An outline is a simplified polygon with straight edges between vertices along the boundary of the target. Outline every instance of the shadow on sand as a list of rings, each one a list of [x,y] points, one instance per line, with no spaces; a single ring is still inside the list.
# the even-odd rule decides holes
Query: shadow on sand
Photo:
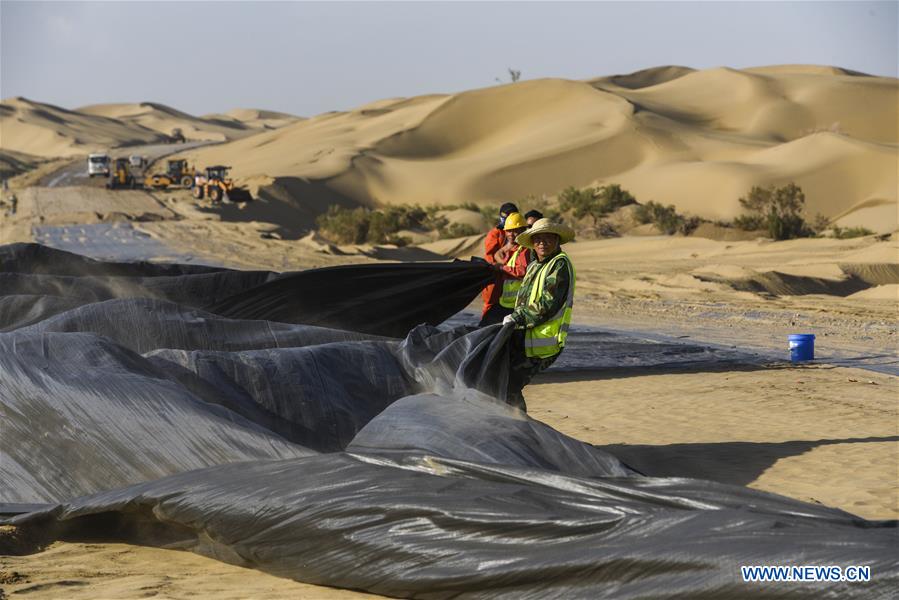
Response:
[[[598,447],[613,454],[635,469],[648,476],[661,477],[685,477],[711,480],[723,483],[745,486],[754,482],[763,473],[780,459],[803,454],[823,445],[889,442],[899,441],[899,436],[808,440],[771,443],[744,442],[696,443],[657,445],[637,445],[617,444]],[[821,473],[821,478],[826,477],[826,473]]]
[[[798,368],[787,362],[781,363],[764,362],[762,361],[754,362],[738,359],[727,361],[712,359],[713,360],[670,364],[664,364],[645,366],[616,366],[604,367],[550,370],[540,373],[534,378],[533,383],[537,384],[548,383],[567,383],[619,379],[652,375],[739,372],[750,372],[764,370]]]

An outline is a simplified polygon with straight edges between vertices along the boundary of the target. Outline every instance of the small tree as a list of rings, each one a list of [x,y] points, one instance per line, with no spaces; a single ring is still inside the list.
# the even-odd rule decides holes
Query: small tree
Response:
[[[595,195],[597,202],[597,207],[602,216],[613,212],[624,206],[637,203],[635,197],[626,190],[622,189],[619,184],[610,184],[600,188]]]
[[[738,226],[744,227],[751,224],[763,225],[767,229],[769,236],[776,240],[784,240],[807,236],[809,231],[801,215],[805,201],[805,196],[800,187],[792,183],[782,187],[771,186],[766,188],[753,186],[746,198],[739,198],[740,205],[748,211],[756,215],[759,219],[737,219]]]
[[[650,201],[645,204],[639,206],[635,212],[635,217],[637,221],[644,224],[649,223],[653,223],[664,233],[668,235],[672,235],[680,230],[687,235],[685,219],[676,212],[674,205],[663,205],[654,201]],[[694,225],[691,229],[695,229]]]
[[[575,219],[580,219],[590,215],[592,218],[595,227],[599,219],[623,206],[636,203],[636,199],[626,190],[622,189],[619,184],[611,184],[598,188],[587,188],[580,190],[571,186],[565,189],[559,196],[560,208],[561,212],[571,212]]]
[[[316,220],[320,228],[339,243],[363,243],[367,240],[370,220],[369,209],[362,207],[349,209],[336,205],[331,205],[326,213],[318,216]]]
[[[574,219],[581,219],[589,215],[592,216],[594,227],[598,220],[599,216],[594,195],[596,191],[592,188],[580,189],[570,186],[561,192],[559,196],[560,208],[561,212],[571,212]]]

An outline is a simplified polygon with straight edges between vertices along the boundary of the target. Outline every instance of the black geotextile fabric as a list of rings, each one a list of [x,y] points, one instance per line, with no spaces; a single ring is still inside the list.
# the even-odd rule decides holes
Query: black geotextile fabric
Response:
[[[642,477],[610,454],[562,434],[501,402],[507,376],[507,328],[439,330],[431,326],[466,304],[484,267],[465,263],[313,271],[307,277],[316,287],[287,284],[295,276],[149,264],[109,265],[41,247],[20,245],[0,248],[0,504],[0,512],[15,510],[12,503],[43,505],[10,521],[43,539],[113,540],[185,549],[293,579],[402,597],[822,598],[889,597],[899,585],[897,522],[872,522],[835,510],[745,488],[692,479]],[[870,565],[872,581],[865,583],[743,583],[740,565]],[[354,310],[345,279],[359,276],[373,306],[354,305],[385,328],[353,332],[358,315],[349,316],[341,329],[332,325]],[[415,301],[411,330],[401,339],[392,338],[412,297]],[[316,297],[308,325],[290,295]],[[399,297],[379,292],[378,278]],[[329,299],[343,308],[328,313]]]

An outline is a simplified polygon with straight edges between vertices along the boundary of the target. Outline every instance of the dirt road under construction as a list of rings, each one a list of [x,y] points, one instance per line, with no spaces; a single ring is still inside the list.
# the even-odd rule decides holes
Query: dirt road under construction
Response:
[[[62,167],[43,177],[39,182],[39,186],[52,187],[84,186],[97,187],[103,187],[106,181],[105,177],[89,178],[86,167],[86,155],[73,159]],[[125,147],[112,150],[108,155],[112,158],[136,155],[145,157],[150,164],[160,159],[186,150],[208,145],[215,142],[201,141],[178,144],[159,144]],[[144,170],[149,172],[149,168]],[[142,176],[143,172],[138,173]]]

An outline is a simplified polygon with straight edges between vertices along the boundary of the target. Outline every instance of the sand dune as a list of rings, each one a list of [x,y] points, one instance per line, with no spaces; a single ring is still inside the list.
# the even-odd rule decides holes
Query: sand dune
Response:
[[[145,102],[137,104],[100,104],[82,107],[76,110],[81,113],[109,117],[128,123],[133,123],[169,136],[175,128],[180,129],[183,136],[188,140],[205,141],[227,141],[242,138],[266,128],[264,122],[283,124],[294,120],[290,116],[279,113],[272,113],[268,116],[260,116],[261,111],[238,111],[245,119],[229,114],[197,117],[158,103]]]
[[[19,97],[4,100],[0,105],[0,146],[4,170],[19,171],[22,165],[14,166],[12,152],[24,153],[39,157],[54,157],[71,156],[110,149],[119,146],[163,142],[177,128],[187,140],[208,141],[226,141],[238,139],[296,122],[300,118],[283,113],[253,109],[237,109],[226,114],[197,117],[158,103],[142,103],[96,104],[72,110]]]
[[[5,100],[0,104],[0,146],[5,151],[23,152],[42,157],[70,156],[105,150],[109,148],[131,144],[160,142],[166,140],[164,135],[134,123],[127,123],[101,115],[85,114],[51,105],[32,101],[25,98],[18,97]]]
[[[236,120],[252,128],[261,129],[276,129],[304,119],[290,114],[274,111],[246,108],[239,108],[228,111],[222,115],[206,115],[202,118],[207,119],[218,117],[224,117]]]
[[[0,151],[0,177],[7,179],[34,168],[43,160],[36,156],[21,152],[4,149]]]
[[[256,137],[191,153],[201,163],[223,162],[234,165],[234,176],[248,180],[269,175],[268,184],[308,202],[358,204],[496,202],[544,194],[552,196],[568,185],[582,186],[618,182],[639,198],[674,204],[680,211],[711,219],[731,219],[742,212],[737,201],[754,185],[780,185],[794,180],[806,191],[808,219],[819,213],[843,226],[863,226],[878,232],[890,232],[898,226],[897,194],[899,81],[830,67],[787,65],[740,70],[720,68],[697,71],[684,67],[664,67],[584,81],[552,79],[528,81],[448,95],[378,101],[346,113],[327,113]]]

